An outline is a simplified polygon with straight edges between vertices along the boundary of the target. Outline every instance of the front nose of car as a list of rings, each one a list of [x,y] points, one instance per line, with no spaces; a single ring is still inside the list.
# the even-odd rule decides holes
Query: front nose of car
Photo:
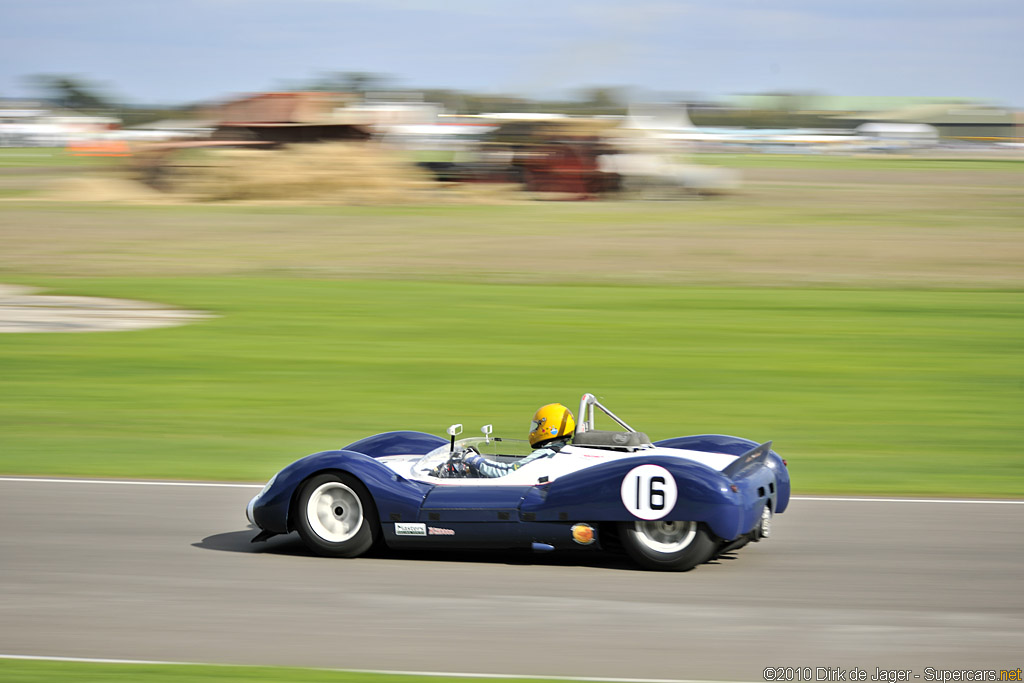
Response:
[[[261,494],[258,494],[252,498],[247,505],[246,510],[246,515],[249,522],[254,525],[256,524],[254,518],[254,512],[253,512],[255,504],[260,497]]]

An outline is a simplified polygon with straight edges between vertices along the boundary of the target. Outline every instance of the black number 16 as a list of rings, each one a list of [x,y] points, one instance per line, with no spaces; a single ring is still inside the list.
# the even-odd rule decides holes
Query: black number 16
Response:
[[[648,509],[655,510],[662,510],[665,506],[665,491],[659,487],[665,484],[665,478],[661,476],[654,476],[649,479],[648,486]],[[643,509],[641,503],[641,489],[642,477],[638,476],[636,488],[636,509]],[[657,483],[659,488],[654,488]]]

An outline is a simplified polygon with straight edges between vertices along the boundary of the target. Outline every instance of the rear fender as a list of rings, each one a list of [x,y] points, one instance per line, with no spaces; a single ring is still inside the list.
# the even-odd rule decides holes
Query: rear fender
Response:
[[[769,467],[744,467],[739,474],[732,478],[732,486],[737,487],[742,509],[740,527],[740,533],[746,533],[754,529],[760,520],[764,507],[768,506],[773,513],[777,511],[779,498],[775,479]]]
[[[622,492],[623,481],[634,468],[646,464],[658,465],[668,470],[675,480],[677,495],[676,504],[662,519],[701,521],[708,525],[715,534],[725,539],[732,539],[742,533],[744,505],[740,494],[730,490],[731,480],[719,472],[701,464],[667,456],[629,458],[600,465],[560,477],[548,485],[536,487],[525,497],[520,509],[523,521],[634,521],[638,519],[624,504]]]
[[[705,452],[722,453],[738,456],[743,455],[757,446],[758,442],[734,436],[710,434],[670,438],[655,442],[656,446]],[[791,488],[790,477],[787,466],[777,452],[770,450],[765,463],[774,476],[776,492],[774,502],[773,513],[783,513],[788,506]]]

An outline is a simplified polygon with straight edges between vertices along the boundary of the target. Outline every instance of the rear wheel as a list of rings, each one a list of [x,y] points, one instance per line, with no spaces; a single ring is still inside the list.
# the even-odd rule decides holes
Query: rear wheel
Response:
[[[648,569],[671,571],[685,571],[708,560],[716,550],[716,544],[697,521],[645,521],[625,522],[620,525],[620,537],[627,552],[634,561]]]
[[[296,503],[295,524],[300,537],[311,550],[320,555],[336,557],[355,557],[364,553],[372,546],[379,533],[379,523],[376,511],[368,492],[358,479],[345,473],[326,473],[312,477],[303,484]]]

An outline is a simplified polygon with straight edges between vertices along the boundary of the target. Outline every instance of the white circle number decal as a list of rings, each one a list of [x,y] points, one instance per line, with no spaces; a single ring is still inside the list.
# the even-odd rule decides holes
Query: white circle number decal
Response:
[[[636,517],[646,520],[655,520],[663,518],[674,508],[677,498],[677,488],[673,477],[667,469],[658,465],[648,464],[632,468],[621,483],[621,499],[627,510]]]

